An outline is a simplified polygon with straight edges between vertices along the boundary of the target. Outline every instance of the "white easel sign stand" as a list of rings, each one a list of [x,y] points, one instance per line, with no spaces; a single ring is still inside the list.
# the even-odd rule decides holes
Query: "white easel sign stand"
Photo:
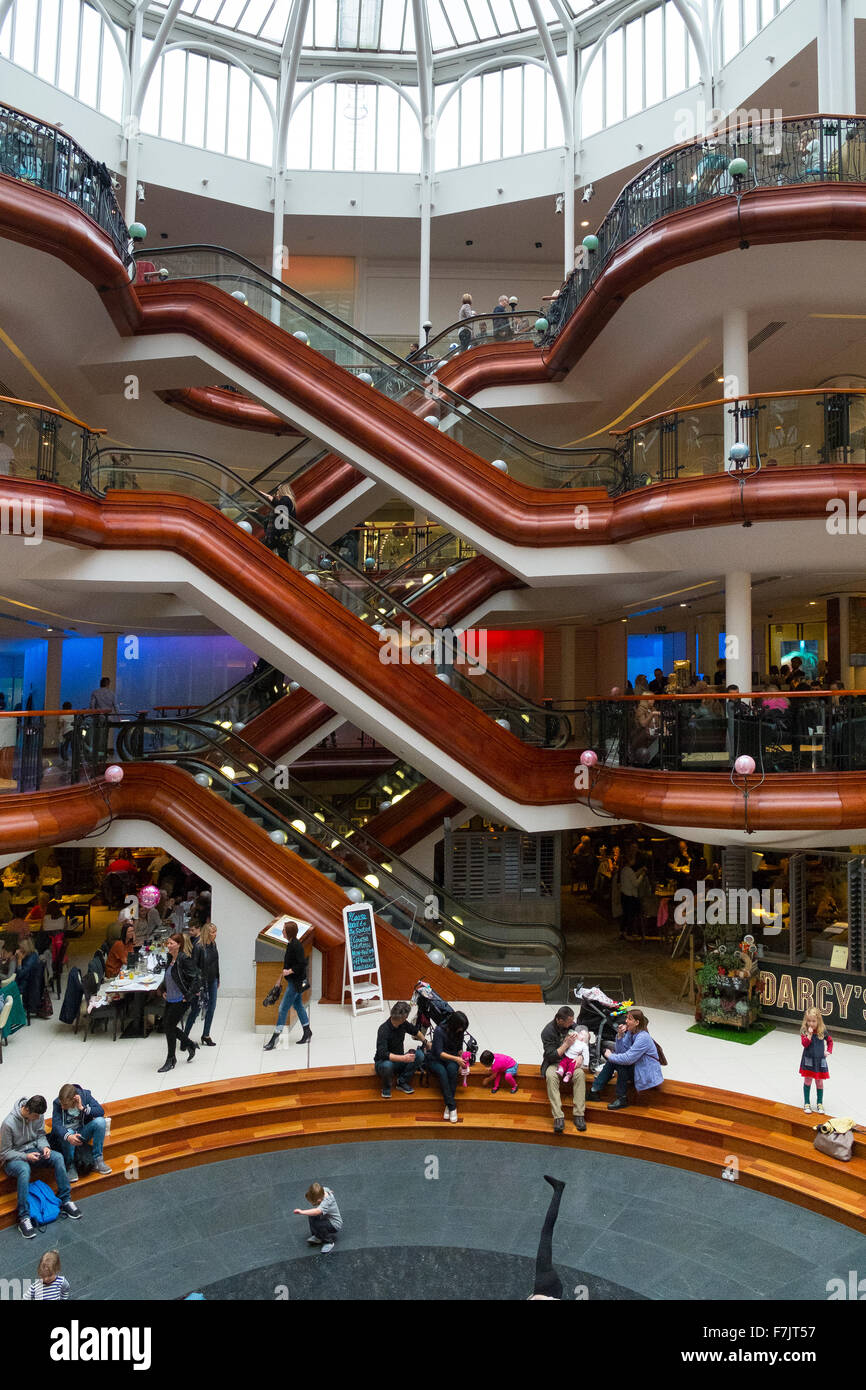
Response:
[[[342,911],[345,941],[344,974],[342,1002],[344,1005],[348,993],[355,1017],[363,1013],[383,1011],[384,1006],[373,905],[367,903],[349,904]]]

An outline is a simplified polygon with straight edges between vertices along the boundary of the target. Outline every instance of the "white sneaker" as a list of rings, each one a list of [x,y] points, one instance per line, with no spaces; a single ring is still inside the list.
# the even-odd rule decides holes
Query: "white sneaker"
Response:
[[[451,1112],[447,1107],[444,1112],[443,1117],[445,1120],[449,1120]]]
[[[456,1108],[449,1112],[448,1117],[451,1123],[458,1123],[458,1113]]]
[[[817,1113],[824,1114],[825,1112],[823,1104],[817,1104],[816,1109]]]
[[[330,1253],[334,1248],[334,1242],[330,1242],[322,1245],[321,1249],[321,1253]]]
[[[810,1104],[806,1103],[804,1106],[804,1113],[808,1114],[812,1114],[812,1108]]]
[[[321,1239],[315,1236],[311,1236],[307,1238],[307,1243],[311,1245],[320,1245],[323,1243]]]

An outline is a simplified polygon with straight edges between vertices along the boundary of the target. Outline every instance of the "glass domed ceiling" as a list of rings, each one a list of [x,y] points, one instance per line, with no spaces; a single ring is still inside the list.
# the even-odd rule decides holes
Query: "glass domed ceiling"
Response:
[[[415,54],[416,48],[412,0],[311,0],[304,36],[304,50],[309,51]],[[443,53],[530,33],[536,28],[528,0],[425,0],[433,53]],[[228,31],[278,45],[283,41],[292,8],[292,0],[183,0],[180,14],[205,23],[218,32]],[[540,0],[543,17],[553,28],[561,24],[563,15],[573,18],[595,7],[595,0]],[[149,7],[154,14],[166,8],[164,4]]]

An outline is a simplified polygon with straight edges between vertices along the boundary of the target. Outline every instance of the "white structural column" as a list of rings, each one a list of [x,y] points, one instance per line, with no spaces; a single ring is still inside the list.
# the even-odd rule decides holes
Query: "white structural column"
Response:
[[[413,13],[419,86],[419,102],[421,121],[420,229],[419,268],[419,331],[418,342],[423,346],[425,339],[424,324],[430,322],[430,280],[432,201],[432,182],[435,165],[435,125],[432,48],[425,0],[413,0]]]
[[[724,382],[721,394],[727,402],[739,396],[747,395],[749,390],[749,362],[748,313],[746,309],[728,309],[723,316],[723,372]],[[724,467],[730,469],[729,457],[731,445],[736,438],[735,423],[730,406],[726,404],[724,410]],[[739,438],[749,441],[748,422],[741,421]]]
[[[575,242],[575,225],[574,202],[575,178],[575,65],[573,31],[573,21],[570,21],[568,60],[569,85],[567,86],[558,63],[554,45],[546,22],[542,14],[540,0],[528,0],[530,10],[537,28],[548,68],[559,100],[563,129],[564,156],[563,195],[564,279],[574,270]],[[559,13],[565,23],[566,12],[560,8]]]
[[[820,112],[837,113],[853,113],[856,109],[854,73],[854,20],[852,0],[817,0],[818,22],[818,108]]]
[[[286,182],[285,171],[289,123],[293,109],[298,70],[310,0],[294,0],[287,24],[282,47],[278,91],[278,114],[274,132],[273,169],[274,210],[272,248],[272,275],[281,280],[288,253],[285,240]],[[277,323],[280,319],[280,303],[276,300],[272,300],[271,319]]]
[[[752,610],[751,575],[747,572],[740,571],[727,574],[725,580],[726,615],[725,619],[726,685],[735,684],[744,692],[751,689],[752,660]]]
[[[181,8],[182,0],[171,0],[159,28],[145,63],[141,65],[141,45],[143,16],[147,0],[137,0],[132,39],[133,50],[131,63],[130,104],[124,122],[127,161],[124,216],[128,227],[135,219],[137,194],[140,135],[140,120],[147,89],[167,41],[176,17]]]

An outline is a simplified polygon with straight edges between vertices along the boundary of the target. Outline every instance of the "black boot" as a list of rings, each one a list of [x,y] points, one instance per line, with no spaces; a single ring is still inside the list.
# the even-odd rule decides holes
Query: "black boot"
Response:
[[[278,1041],[280,1034],[275,1032],[264,1046],[263,1050],[269,1051],[274,1049]]]
[[[176,1063],[175,1058],[167,1058],[162,1067],[158,1069],[158,1073],[166,1073],[175,1067]]]
[[[312,1037],[312,1031],[308,1024],[303,1030],[302,1037],[297,1041],[297,1045],[301,1045],[307,1043]]]

